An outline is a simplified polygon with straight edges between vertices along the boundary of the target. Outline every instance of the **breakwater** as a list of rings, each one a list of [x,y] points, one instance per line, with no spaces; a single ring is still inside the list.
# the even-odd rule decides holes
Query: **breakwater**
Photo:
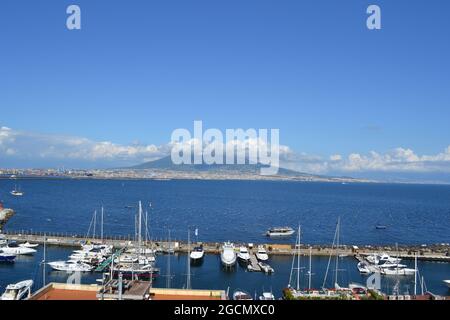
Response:
[[[125,236],[105,236],[103,240],[98,237],[94,238],[87,238],[81,235],[65,233],[55,233],[35,232],[23,230],[21,231],[11,231],[9,230],[4,232],[5,238],[11,241],[23,242],[44,243],[51,246],[76,247],[87,241],[96,242],[104,241],[102,242],[106,244],[112,245],[116,248],[124,248],[138,245],[133,236],[129,235]],[[362,246],[343,245],[339,247],[339,255],[346,256],[367,255],[384,252],[393,256],[397,256],[403,259],[414,259],[417,253],[418,260],[427,261],[431,261],[450,262],[450,244],[435,244],[437,245],[419,246],[406,245],[398,246],[376,246],[372,245]],[[186,241],[180,240],[167,241],[155,239],[143,242],[145,246],[154,250],[164,252],[170,248],[176,253],[186,253],[195,246],[201,244],[207,254],[219,254],[222,246],[222,242],[214,242],[192,243],[189,245]],[[258,245],[264,245],[270,254],[277,255],[292,255],[297,252],[294,244],[254,243],[249,247],[256,249]],[[330,246],[318,245],[308,245],[306,244],[301,247],[301,254],[305,256],[309,255],[309,248],[311,248],[311,255],[316,256],[328,256],[336,253],[336,249]],[[234,242],[237,248],[241,245],[249,246],[249,243]]]

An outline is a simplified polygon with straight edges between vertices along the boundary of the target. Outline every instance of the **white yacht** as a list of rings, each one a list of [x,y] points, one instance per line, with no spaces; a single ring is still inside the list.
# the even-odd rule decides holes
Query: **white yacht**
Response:
[[[275,300],[275,298],[272,292],[263,292],[263,293],[260,297],[259,295],[259,300]]]
[[[236,261],[236,254],[234,250],[235,248],[233,244],[234,243],[226,242],[222,247],[221,257],[221,261],[224,266],[227,267],[231,267],[235,265]]]
[[[401,262],[401,259],[392,257],[385,253],[381,254],[373,254],[366,257],[366,260],[370,263],[376,265],[382,265],[386,263],[397,264]]]
[[[443,282],[448,286],[446,287],[450,288],[450,280],[443,280]]]
[[[11,243],[6,246],[0,248],[2,252],[6,254],[19,255],[31,255],[37,252],[35,249],[25,247],[21,247],[19,246],[15,243]]]
[[[5,291],[1,297],[0,296],[0,300],[21,300],[31,295],[31,288],[33,285],[33,281],[31,280],[26,280],[15,284],[11,284],[7,286]]]
[[[238,258],[243,262],[249,262],[250,258],[250,255],[248,251],[247,247],[243,246],[241,246],[237,255]]]
[[[194,248],[193,251],[190,252],[190,259],[192,259],[194,261],[198,261],[202,259],[203,259],[204,255],[204,251],[203,246],[198,246]]]
[[[270,229],[266,232],[266,236],[275,238],[284,237],[288,237],[294,234],[296,232],[290,227],[275,227]]]
[[[39,244],[33,244],[29,242],[27,242],[25,243],[19,244],[19,247],[30,248],[35,248],[39,246]]]
[[[369,267],[367,263],[363,262],[359,262],[357,265],[357,267],[360,273],[363,274],[368,274],[372,273],[372,272]]]
[[[48,263],[52,269],[57,271],[76,272],[88,272],[92,271],[93,267],[85,263],[77,261],[54,261],[56,262],[52,262]]]
[[[258,248],[256,255],[257,259],[261,261],[267,261],[269,258],[266,250],[263,245],[259,245]]]
[[[237,289],[233,294],[233,300],[245,300],[243,301],[253,300],[252,296],[248,293],[242,290]]]
[[[412,269],[403,267],[400,267],[396,266],[398,267],[382,268],[380,270],[381,275],[382,275],[391,276],[389,275],[398,276],[411,276],[415,274],[416,273],[416,269]]]

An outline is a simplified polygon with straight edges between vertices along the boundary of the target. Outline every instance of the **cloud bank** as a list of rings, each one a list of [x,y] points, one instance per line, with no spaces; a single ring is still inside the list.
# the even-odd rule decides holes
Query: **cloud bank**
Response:
[[[171,145],[137,144],[122,145],[107,141],[94,141],[86,138],[69,136],[34,133],[16,130],[6,127],[0,127],[0,167],[14,167],[18,163],[33,167],[34,163],[67,165],[79,164],[79,167],[108,167],[132,165],[161,158],[170,154]],[[420,155],[409,148],[400,147],[383,153],[372,151],[367,154],[353,153],[347,155],[335,154],[326,157],[295,152],[287,146],[280,146],[280,162],[282,167],[308,173],[319,174],[360,175],[366,173],[416,173],[420,174],[433,173],[450,174],[450,144],[441,152],[431,155]],[[249,143],[256,143],[256,141],[249,141]]]

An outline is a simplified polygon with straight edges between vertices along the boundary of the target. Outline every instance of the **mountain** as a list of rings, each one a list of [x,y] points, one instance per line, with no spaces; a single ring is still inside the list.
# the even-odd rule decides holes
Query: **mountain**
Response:
[[[157,160],[148,162],[128,168],[134,170],[154,170],[178,172],[182,173],[223,174],[230,174],[257,175],[259,176],[261,168],[269,167],[260,163],[256,164],[214,164],[210,165],[204,164],[183,164],[177,165],[173,163],[170,156],[168,156]],[[291,178],[298,178],[304,180],[352,180],[352,178],[340,178],[315,175],[299,172],[292,170],[283,168],[279,168],[277,176]]]

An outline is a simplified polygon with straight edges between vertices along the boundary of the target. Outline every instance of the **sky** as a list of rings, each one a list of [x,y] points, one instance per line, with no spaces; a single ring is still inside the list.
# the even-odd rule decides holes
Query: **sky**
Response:
[[[193,130],[193,120],[202,120],[205,128],[276,128],[280,130],[280,141],[289,151],[282,157],[289,168],[316,173],[391,177],[402,175],[425,179],[450,174],[450,36],[450,1],[319,0],[135,0],[131,1],[79,0],[48,0],[44,1],[2,0],[0,9],[0,167],[106,167],[121,164],[134,164],[166,155],[172,131],[178,128]],[[371,3],[381,7],[382,30],[367,30],[367,8]],[[72,3],[81,7],[81,30],[68,30],[66,9]]]

